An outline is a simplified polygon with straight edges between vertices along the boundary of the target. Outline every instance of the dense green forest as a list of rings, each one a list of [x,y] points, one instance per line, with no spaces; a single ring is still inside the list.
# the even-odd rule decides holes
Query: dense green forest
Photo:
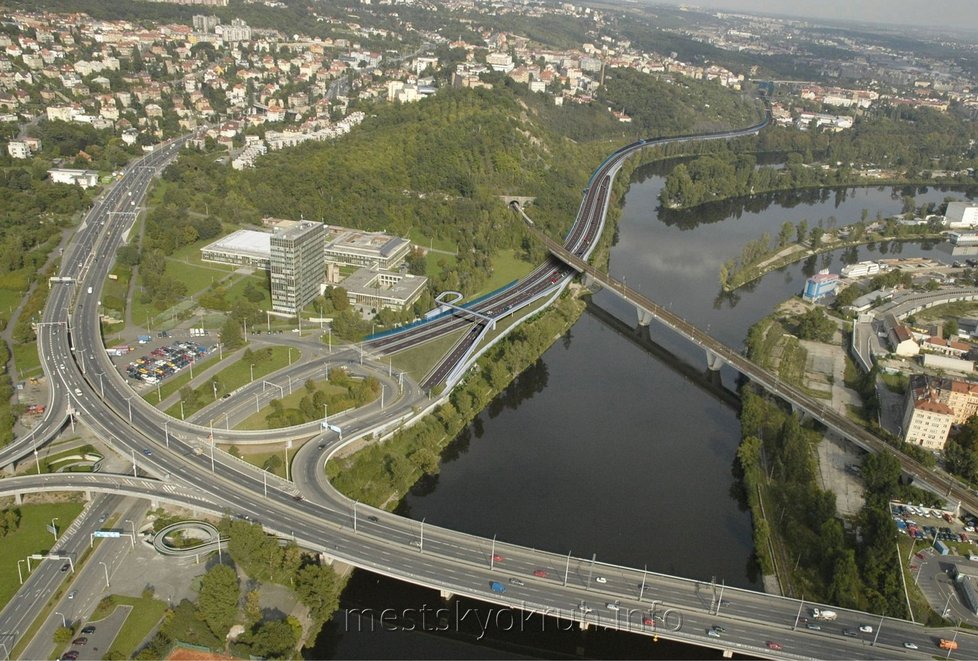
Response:
[[[744,390],[741,417],[743,442],[738,451],[738,460],[754,521],[755,547],[766,575],[777,570],[782,583],[794,596],[897,617],[907,616],[896,543],[897,533],[888,508],[888,500],[901,498],[920,503],[926,498],[918,489],[900,484],[900,463],[890,454],[870,454],[864,460],[861,468],[867,502],[851,523],[856,527],[848,531],[836,509],[834,493],[819,488],[814,446],[821,441],[822,431],[802,426],[797,416],[786,413],[766,397]]]

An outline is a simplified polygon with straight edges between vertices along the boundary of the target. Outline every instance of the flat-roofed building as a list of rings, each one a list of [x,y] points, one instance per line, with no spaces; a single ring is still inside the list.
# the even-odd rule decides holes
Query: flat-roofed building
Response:
[[[205,261],[226,264],[248,266],[268,271],[271,251],[271,233],[251,230],[238,230],[201,248],[201,259]]]
[[[341,285],[347,292],[348,299],[351,304],[358,307],[365,316],[371,312],[383,308],[401,310],[418,300],[428,281],[427,277],[382,270],[368,269],[364,268],[357,271],[342,281]]]
[[[325,226],[321,223],[313,221],[300,221],[291,227],[279,229],[270,237],[270,272],[272,307],[274,311],[290,314],[297,314],[319,294],[325,268],[324,250]]]
[[[98,172],[90,170],[68,169],[56,168],[47,170],[51,180],[57,183],[64,183],[72,185],[78,185],[83,188],[95,187],[98,183]]]
[[[403,261],[410,251],[410,241],[399,237],[394,237],[382,232],[368,232],[333,226],[327,230],[325,253],[326,261],[355,266],[377,268],[384,270],[394,269]]]

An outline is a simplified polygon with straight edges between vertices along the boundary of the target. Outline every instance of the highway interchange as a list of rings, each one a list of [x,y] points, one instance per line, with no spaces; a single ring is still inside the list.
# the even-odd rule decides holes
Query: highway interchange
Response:
[[[841,636],[841,628],[878,623],[878,617],[840,609],[840,621],[817,632],[802,628],[792,631],[800,606],[798,601],[727,587],[718,613],[713,588],[700,582],[589,561],[480,538],[410,520],[350,502],[326,483],[322,468],[327,458],[362,436],[388,430],[434,407],[414,385],[382,411],[379,406],[344,421],[342,442],[336,433],[321,434],[319,422],[297,428],[260,433],[213,429],[217,442],[319,437],[298,450],[294,461],[295,484],[270,479],[264,472],[221,452],[208,454],[209,427],[171,419],[136,397],[108,360],[99,333],[97,300],[114,255],[152,180],[178,152],[182,140],[167,144],[132,166],[91,211],[63,265],[62,275],[73,278],[75,283],[55,283],[39,334],[43,364],[58,397],[69,397],[83,422],[124,456],[132,456],[135,469],[164,480],[105,475],[87,476],[89,490],[96,481],[110,491],[170,500],[194,493],[197,510],[233,513],[260,522],[268,530],[356,567],[502,606],[558,615],[564,618],[769,657],[886,658],[905,652],[903,641],[917,641],[921,656],[933,651],[936,634],[906,622],[885,620],[877,642]],[[625,157],[644,147],[700,139],[732,139],[758,132],[765,123],[739,131],[634,143],[613,154],[596,172],[586,192],[578,218],[565,241],[566,250],[579,259],[588,257],[603,226],[611,183]],[[477,309],[490,318],[509,314],[530,301],[554,295],[576,271],[552,259],[511,288],[478,304]],[[452,316],[367,344],[370,355],[379,356],[479,322]],[[3,480],[5,492],[86,488],[85,482],[72,476],[42,476]],[[976,656],[978,647],[970,637],[959,636],[963,656]],[[425,381],[431,386],[458,366],[445,363]],[[718,623],[726,628],[721,639],[707,637],[705,630]],[[329,361],[361,359],[357,352],[330,355]],[[32,449],[31,437],[17,440],[20,456]],[[254,401],[250,389],[226,401],[230,408],[238,399]],[[51,413],[42,427],[44,434],[57,426],[57,417]],[[456,360],[472,359],[471,346],[453,353]],[[782,652],[770,651],[764,644],[771,639],[784,644]],[[491,592],[490,581],[504,581],[506,592]],[[606,583],[589,582],[589,577],[605,577]],[[605,606],[619,601],[618,611]],[[66,328],[70,309],[71,335]]]

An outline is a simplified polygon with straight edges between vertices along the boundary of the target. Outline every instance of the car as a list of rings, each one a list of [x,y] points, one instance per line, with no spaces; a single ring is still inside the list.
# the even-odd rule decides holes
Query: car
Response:
[[[719,633],[725,633],[725,629],[723,626],[717,625],[712,625],[711,629],[716,631]]]
[[[904,642],[903,644],[904,648],[908,649],[915,650],[919,649],[917,645],[915,643],[911,642]]]
[[[228,399],[231,397],[231,393],[224,393],[226,394],[222,395],[221,399]]]
[[[104,523],[108,517],[108,515],[104,513],[100,515],[98,522],[100,523]]]
[[[297,494],[292,496],[293,501],[299,502],[303,501],[304,497],[300,494]]]
[[[87,644],[88,640],[86,637],[80,637],[78,638],[77,638],[72,641],[72,645],[81,646],[83,646]]]
[[[76,650],[71,650],[63,654],[60,658],[63,661],[76,661],[80,653]]]
[[[61,566],[60,571],[63,572],[67,572],[70,568],[71,567],[70,563],[66,562]]]
[[[71,590],[67,595],[67,599],[72,600],[70,599],[74,599],[77,595],[77,590]]]
[[[81,630],[81,633],[87,635],[95,633],[96,629],[97,628],[93,625],[88,625]]]
[[[504,560],[502,556],[498,554],[494,554],[492,557],[493,562],[500,562]]]
[[[859,627],[859,631],[863,633],[872,633],[873,631],[873,627],[869,625],[860,625]]]
[[[503,593],[507,590],[504,585],[496,581],[492,581],[490,584],[490,589],[494,592],[499,593]]]
[[[595,582],[603,584],[607,583],[607,581],[605,577],[599,576],[594,578]]]
[[[542,569],[537,569],[532,572],[534,576],[539,577],[547,577],[547,571]]]
[[[821,630],[821,626],[819,624],[815,623],[807,623],[806,626],[807,629],[815,631],[819,631]]]
[[[578,607],[578,611],[579,610],[586,614],[592,612],[592,608],[588,607],[587,603],[583,601],[581,601]]]
[[[409,543],[413,546],[419,548],[421,548],[421,542],[418,540],[413,540]]]
[[[524,582],[521,580],[517,578],[510,578],[508,582],[512,585],[519,586],[524,586]]]
[[[643,616],[642,623],[646,626],[654,626],[654,621],[652,617],[648,616]]]
[[[149,448],[144,448],[142,451],[142,453],[146,456],[152,456],[152,450]]]
[[[711,629],[708,629],[706,633],[710,637],[719,638],[721,637],[721,633],[712,627]]]
[[[378,522],[378,517],[377,517],[373,515],[370,515],[367,517],[368,521],[374,522]]]
[[[783,647],[780,643],[773,641],[766,641],[766,645],[769,649],[778,651],[783,649]]]
[[[606,608],[613,611],[619,611],[621,606],[617,603],[607,602],[606,604]]]
[[[844,636],[851,637],[858,637],[858,633],[857,632],[850,629],[844,629],[842,633],[843,633]]]

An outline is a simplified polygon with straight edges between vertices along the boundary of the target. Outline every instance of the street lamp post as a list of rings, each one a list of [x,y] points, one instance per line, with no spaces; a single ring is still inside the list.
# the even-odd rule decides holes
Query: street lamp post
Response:
[[[53,615],[60,615],[62,619],[62,626],[63,628],[67,628],[67,624],[66,619],[64,614],[56,611]]]
[[[490,559],[490,570],[494,570],[495,548],[496,538],[496,534],[493,535],[492,543]]]
[[[423,518],[420,525],[420,535],[419,548],[419,552],[423,552],[424,532],[424,528],[425,518]]]
[[[133,521],[131,520],[126,519],[125,522],[129,523],[131,527],[132,536],[131,540],[131,544],[134,549],[134,540],[136,535],[136,531],[135,526]]]
[[[571,557],[571,551],[569,551],[567,557],[565,568],[565,573],[564,577],[563,586],[566,587],[569,574],[569,565]]]
[[[253,383],[254,379],[254,373],[253,375],[254,364],[250,364],[250,375],[251,379],[250,379]]]
[[[131,400],[133,396],[131,396],[127,398],[127,400],[129,423],[132,424],[132,411]]]
[[[53,517],[51,523],[52,533],[56,542],[58,540],[57,527],[55,522],[59,520],[59,517]]]
[[[357,507],[358,501],[354,499],[353,504],[353,530],[355,534],[357,531]]]
[[[138,477],[137,474],[137,462],[134,449],[131,449],[132,460],[133,468],[133,474],[134,478]]]
[[[20,558],[17,562],[17,564],[19,580],[20,585],[23,585],[23,582],[22,571],[20,563],[25,562],[25,560]]]
[[[585,587],[586,591],[589,591],[593,573],[593,569],[596,558],[596,553],[592,553],[592,559],[590,564],[588,577],[587,584]]]
[[[165,439],[165,443],[167,448],[169,448],[169,443],[168,424],[168,420],[164,420]]]
[[[100,372],[98,374],[99,379],[100,391],[101,396],[104,400],[105,395],[104,394],[104,388],[103,379],[104,373]]]

